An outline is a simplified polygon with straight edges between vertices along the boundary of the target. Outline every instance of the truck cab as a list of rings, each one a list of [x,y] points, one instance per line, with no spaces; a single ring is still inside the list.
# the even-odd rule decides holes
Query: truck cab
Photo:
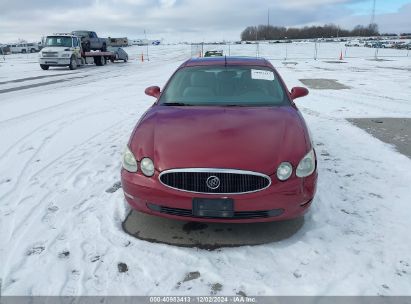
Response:
[[[68,66],[72,70],[76,69],[78,65],[84,64],[83,63],[81,46],[81,42],[79,37],[69,34],[55,34],[46,37],[44,47],[39,54],[39,62],[40,66],[43,70],[47,70],[51,66]]]

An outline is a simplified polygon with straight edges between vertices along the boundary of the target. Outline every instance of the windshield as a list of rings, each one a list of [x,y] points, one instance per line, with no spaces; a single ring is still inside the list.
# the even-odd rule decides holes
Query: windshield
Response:
[[[278,79],[276,73],[272,70],[268,68],[258,66],[202,66],[200,67],[189,67],[183,68],[176,72],[170,81],[160,99],[160,104],[188,105],[243,106],[277,106],[289,104],[285,91]]]
[[[46,46],[55,47],[72,47],[72,39],[71,37],[53,36],[48,36],[46,40]]]
[[[90,32],[84,31],[75,31],[72,33],[76,36],[83,37],[88,37],[90,36],[89,33]]]

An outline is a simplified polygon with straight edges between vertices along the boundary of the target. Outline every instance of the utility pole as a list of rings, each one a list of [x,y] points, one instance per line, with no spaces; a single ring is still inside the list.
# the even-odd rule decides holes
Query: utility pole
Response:
[[[149,62],[149,43],[147,37],[146,31],[144,28],[144,33],[146,42],[147,44],[146,49],[147,59]]]

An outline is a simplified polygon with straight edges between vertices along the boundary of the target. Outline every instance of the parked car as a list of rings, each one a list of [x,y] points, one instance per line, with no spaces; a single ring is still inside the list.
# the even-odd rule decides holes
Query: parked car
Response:
[[[29,51],[27,44],[28,43],[16,43],[18,44],[14,44],[8,45],[10,49],[11,53],[28,53]]]
[[[143,115],[134,130],[123,155],[121,177],[125,198],[133,208],[142,212],[158,216],[189,221],[226,222],[258,222],[282,220],[303,216],[311,204],[316,190],[317,174],[317,162],[313,144],[304,120],[293,100],[308,94],[307,88],[296,87],[289,91],[278,73],[268,61],[262,58],[232,57],[192,58],[183,63],[171,77],[163,91],[157,86],[147,87],[145,93],[156,98],[156,102]]]
[[[85,52],[89,52],[91,50],[97,50],[106,51],[107,49],[108,44],[107,43],[107,39],[103,38],[99,38],[96,33],[97,32],[80,30],[78,31],[73,31],[72,33],[73,35],[81,38],[81,42],[82,48]]]
[[[393,48],[395,46],[395,42],[389,41],[385,42],[382,44],[383,49],[384,48]]]
[[[128,60],[128,53],[123,49],[119,47],[109,47],[108,49],[109,51],[114,53],[115,55],[115,57],[111,58],[111,62],[112,62],[116,61],[121,60],[125,62],[129,61]]]
[[[10,46],[6,45],[0,45],[0,54],[3,55],[10,54],[11,52]]]
[[[384,48],[384,44],[382,42],[378,41],[376,42],[371,42],[369,43],[369,47],[374,48]]]
[[[210,50],[205,52],[204,57],[214,57],[223,56],[223,51],[221,50]]]
[[[352,41],[348,41],[345,45],[347,47],[358,47],[363,46],[366,44],[357,40],[350,40]]]
[[[393,47],[396,49],[407,49],[407,45],[405,41],[403,41],[395,43]]]

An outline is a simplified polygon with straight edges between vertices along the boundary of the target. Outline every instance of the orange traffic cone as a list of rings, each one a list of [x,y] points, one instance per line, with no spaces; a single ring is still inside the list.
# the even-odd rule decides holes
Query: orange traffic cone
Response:
[[[343,58],[342,49],[340,55],[339,60],[343,60]]]
[[[144,54],[142,52],[141,57],[141,61],[144,62]]]

